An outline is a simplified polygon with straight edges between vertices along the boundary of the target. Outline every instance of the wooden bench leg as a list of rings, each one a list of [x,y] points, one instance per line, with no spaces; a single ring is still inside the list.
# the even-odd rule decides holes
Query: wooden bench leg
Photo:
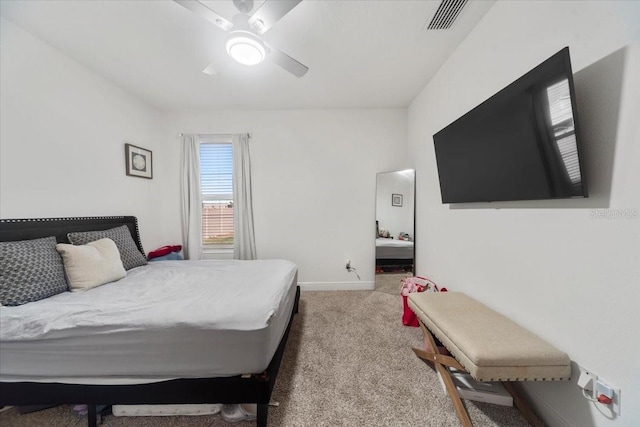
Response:
[[[462,365],[458,361],[452,357],[436,353],[433,353],[418,349],[412,348],[413,352],[421,359],[432,364],[436,363],[447,366],[451,367],[458,370],[466,371]]]
[[[536,427],[544,427],[545,425],[542,420],[540,420],[526,401],[520,394],[512,383],[513,382],[506,382],[502,382],[502,383],[510,394],[512,395],[515,405],[521,413],[531,426]]]
[[[447,368],[441,364],[436,362],[436,368],[441,377],[442,378],[450,398],[451,398],[456,414],[460,422],[463,427],[472,427],[472,423],[467,411],[459,395],[456,387]]]
[[[420,349],[412,348],[416,356],[432,365],[441,376],[450,397],[459,420],[463,427],[471,427],[472,425],[469,415],[458,393],[448,368],[449,367],[467,372],[465,368],[453,357],[440,353],[439,347],[436,345],[434,337],[420,320],[419,324],[424,336],[424,350]],[[511,382],[502,382],[507,390],[512,396],[516,407],[532,427],[545,427],[544,423],[540,420],[525,400],[519,393]]]
[[[457,416],[460,422],[463,427],[472,427],[471,421],[465,406],[460,397],[447,366],[467,372],[462,365],[454,358],[450,356],[441,354],[430,331],[424,325],[421,321],[419,321],[420,327],[424,335],[425,349],[423,350],[412,348],[417,357],[428,362],[433,364],[436,370],[440,375],[445,385],[445,387],[454,407]]]

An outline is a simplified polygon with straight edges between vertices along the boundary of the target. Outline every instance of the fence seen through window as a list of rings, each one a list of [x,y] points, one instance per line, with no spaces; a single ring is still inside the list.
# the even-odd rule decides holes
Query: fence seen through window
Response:
[[[203,245],[221,248],[232,248],[234,235],[233,204],[233,152],[231,143],[213,143],[201,142],[200,148],[201,185],[202,199],[202,225]]]

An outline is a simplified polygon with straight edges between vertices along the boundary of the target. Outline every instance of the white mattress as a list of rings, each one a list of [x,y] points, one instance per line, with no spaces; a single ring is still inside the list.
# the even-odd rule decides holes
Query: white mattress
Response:
[[[382,238],[376,238],[376,259],[413,259],[414,255],[414,242],[412,241],[392,239]]]
[[[280,260],[260,260],[256,261],[160,261],[130,270],[124,279],[80,293],[65,293],[17,307],[0,307],[0,381],[27,381],[87,384],[123,384],[146,383],[178,378],[202,378],[257,373],[266,369],[286,329],[295,299],[297,268],[292,262]]]

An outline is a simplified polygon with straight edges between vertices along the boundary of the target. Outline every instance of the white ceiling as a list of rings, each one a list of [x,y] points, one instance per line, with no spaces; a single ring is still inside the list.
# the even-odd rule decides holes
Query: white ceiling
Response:
[[[1,15],[159,110],[346,108],[387,108],[408,106],[442,64],[491,7],[495,1],[469,1],[450,30],[425,30],[425,26],[433,16],[440,1],[370,0],[304,0],[263,35],[265,40],[309,67],[310,71],[299,79],[269,61],[252,67],[237,64],[227,56],[224,48],[225,32],[171,0],[45,1],[0,0]],[[237,11],[230,0],[204,1],[221,16],[231,19]],[[219,75],[210,76],[200,72],[214,60]]]

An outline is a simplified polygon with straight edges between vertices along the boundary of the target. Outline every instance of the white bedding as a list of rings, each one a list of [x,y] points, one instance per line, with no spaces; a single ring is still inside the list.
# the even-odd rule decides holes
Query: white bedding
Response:
[[[65,293],[17,307],[0,307],[0,381],[26,381],[115,384],[143,383],[178,378],[226,376],[261,372],[268,366],[287,325],[295,298],[297,267],[289,261],[277,260],[252,261],[162,261],[129,270],[125,279],[79,293]]]
[[[392,239],[382,238],[376,238],[376,259],[413,259],[414,255],[414,242],[412,241]]]

